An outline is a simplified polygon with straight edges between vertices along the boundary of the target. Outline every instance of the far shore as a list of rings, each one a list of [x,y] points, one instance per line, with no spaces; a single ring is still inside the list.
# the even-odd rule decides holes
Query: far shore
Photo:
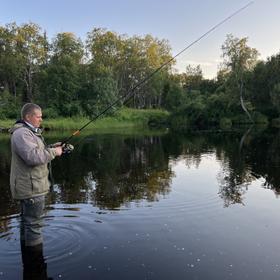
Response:
[[[150,122],[160,119],[165,119],[168,117],[169,113],[165,111],[153,109],[146,110],[126,109],[122,109],[115,114],[114,115],[105,117],[95,120],[88,126],[84,129],[93,129],[111,129],[118,128],[122,129],[137,128],[143,128],[148,127]],[[83,126],[91,120],[89,118],[78,116],[72,117],[61,117],[50,119],[44,119],[42,123],[42,127],[47,131],[64,130],[77,130]],[[15,119],[5,119],[0,121],[0,132],[7,132],[12,127],[15,122]]]

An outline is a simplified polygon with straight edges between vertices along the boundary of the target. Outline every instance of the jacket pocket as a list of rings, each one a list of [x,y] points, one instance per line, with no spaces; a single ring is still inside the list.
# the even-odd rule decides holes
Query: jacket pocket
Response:
[[[21,199],[29,196],[32,195],[32,187],[31,178],[29,177],[21,178],[23,177],[16,177],[14,181],[12,186],[11,187],[14,191],[15,198]]]

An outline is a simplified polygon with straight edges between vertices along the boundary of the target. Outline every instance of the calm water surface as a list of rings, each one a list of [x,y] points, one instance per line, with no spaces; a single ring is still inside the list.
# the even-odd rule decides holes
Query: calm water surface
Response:
[[[49,195],[43,229],[44,241],[43,251],[34,259],[33,268],[37,274],[34,279],[161,279],[280,279],[280,246],[279,242],[280,222],[280,201],[278,197],[280,190],[280,134],[278,130],[253,130],[243,139],[244,132],[194,133],[183,135],[168,133],[145,133],[89,135],[84,140],[77,139],[75,152],[53,162],[53,167],[56,184]],[[10,157],[8,136],[0,134],[0,279],[29,279],[26,272],[32,268],[23,268],[19,236],[19,207],[10,197],[8,180]],[[46,135],[47,141],[51,143],[59,139],[59,135]]]

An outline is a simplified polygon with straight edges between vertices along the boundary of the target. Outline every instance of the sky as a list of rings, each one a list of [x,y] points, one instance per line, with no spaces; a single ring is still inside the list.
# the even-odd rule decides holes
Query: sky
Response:
[[[46,1],[40,0],[0,0],[0,26],[15,22],[19,25],[24,23],[33,22],[39,25],[47,34],[50,41],[58,32],[71,32],[84,41],[88,32],[94,28],[99,27],[121,34],[142,36],[149,34],[160,39],[168,40],[174,56],[218,23],[251,1],[249,0],[126,0],[51,0]],[[200,65],[205,78],[215,78],[221,61],[221,46],[225,42],[227,33],[239,38],[248,37],[248,45],[258,50],[260,54],[260,59],[264,60],[280,51],[280,0],[254,0],[253,4],[231,19],[176,58],[176,64],[174,68],[179,72],[184,72],[188,63],[193,66]]]

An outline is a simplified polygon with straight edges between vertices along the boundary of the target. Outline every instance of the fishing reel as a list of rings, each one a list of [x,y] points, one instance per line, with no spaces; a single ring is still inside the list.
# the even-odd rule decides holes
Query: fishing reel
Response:
[[[66,143],[62,146],[62,150],[63,154],[67,154],[71,153],[74,149],[74,146],[68,143]]]

